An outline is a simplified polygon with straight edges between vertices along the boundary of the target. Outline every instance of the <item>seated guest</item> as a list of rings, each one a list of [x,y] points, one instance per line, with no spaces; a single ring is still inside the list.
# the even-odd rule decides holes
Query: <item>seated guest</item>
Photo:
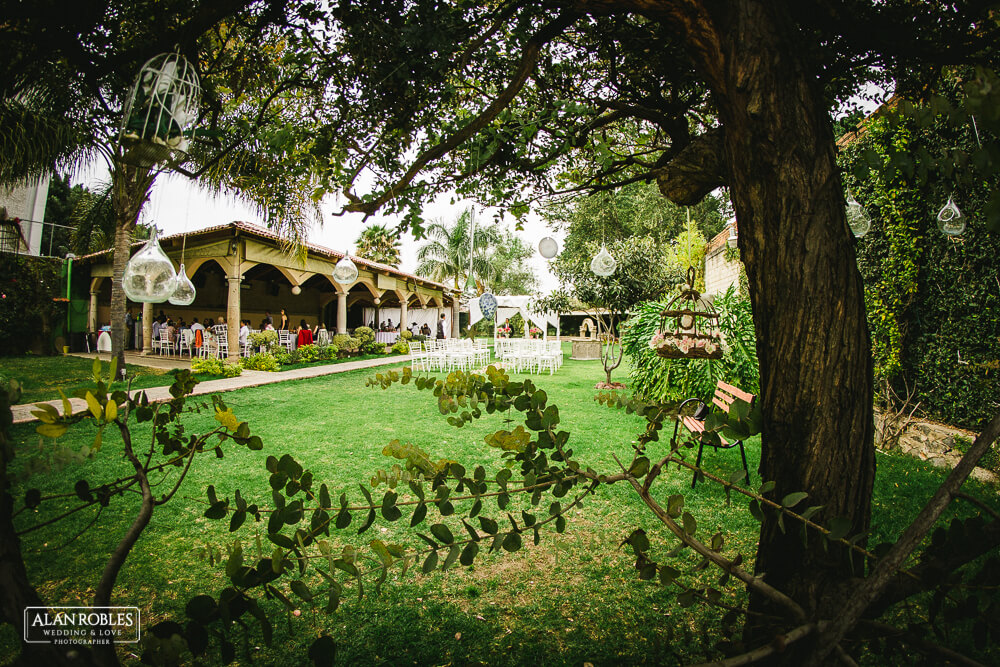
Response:
[[[161,327],[160,331],[162,340],[167,340],[173,342],[175,342],[177,330],[172,319],[168,319],[165,327]]]
[[[301,320],[297,338],[297,347],[313,344],[313,333],[304,319]]]

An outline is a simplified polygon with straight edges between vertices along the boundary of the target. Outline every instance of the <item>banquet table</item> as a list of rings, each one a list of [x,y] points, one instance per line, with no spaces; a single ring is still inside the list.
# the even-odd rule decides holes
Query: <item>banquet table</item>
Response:
[[[375,336],[377,342],[388,344],[392,344],[396,343],[399,337],[399,332],[376,332]]]

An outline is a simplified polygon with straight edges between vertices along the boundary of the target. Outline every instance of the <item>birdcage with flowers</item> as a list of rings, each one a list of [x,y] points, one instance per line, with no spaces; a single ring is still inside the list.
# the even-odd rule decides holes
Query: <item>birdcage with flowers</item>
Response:
[[[722,357],[724,350],[718,325],[718,316],[710,302],[695,289],[695,271],[693,267],[689,267],[687,275],[687,284],[678,296],[673,299],[661,313],[661,321],[660,328],[649,341],[649,346],[661,357],[675,359],[718,359]]]

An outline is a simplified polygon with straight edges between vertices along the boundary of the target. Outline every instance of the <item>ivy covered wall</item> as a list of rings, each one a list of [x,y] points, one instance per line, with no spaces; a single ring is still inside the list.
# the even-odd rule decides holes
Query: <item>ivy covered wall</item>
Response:
[[[995,137],[976,136],[976,128],[947,115],[906,111],[881,114],[869,119],[863,135],[844,150],[842,161],[847,185],[872,217],[872,230],[858,242],[858,263],[865,281],[867,306],[877,381],[888,382],[900,396],[913,386],[922,411],[929,418],[974,429],[993,416],[1000,407],[1000,236],[987,230],[985,210],[998,188],[998,177],[987,152]],[[950,196],[967,217],[967,229],[962,236],[948,237],[938,230],[937,215]]]

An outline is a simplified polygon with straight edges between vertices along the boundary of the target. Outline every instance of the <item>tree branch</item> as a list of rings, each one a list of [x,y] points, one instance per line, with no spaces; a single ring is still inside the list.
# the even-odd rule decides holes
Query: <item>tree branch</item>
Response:
[[[728,183],[729,176],[725,163],[724,132],[721,128],[714,128],[695,138],[667,164],[656,171],[656,177],[660,191],[667,198],[679,205],[695,205],[712,191]]]

